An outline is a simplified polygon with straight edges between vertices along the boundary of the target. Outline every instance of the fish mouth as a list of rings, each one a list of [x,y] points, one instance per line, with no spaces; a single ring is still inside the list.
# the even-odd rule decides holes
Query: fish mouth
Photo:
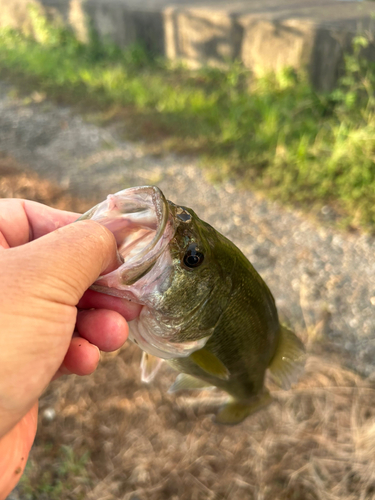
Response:
[[[183,209],[166,200],[160,189],[155,186],[143,186],[126,189],[110,195],[103,201],[81,216],[78,220],[94,220],[107,228],[113,233],[116,240],[119,257],[122,262],[117,269],[105,275],[100,276],[90,288],[101,293],[126,299],[143,305],[140,315],[129,324],[129,338],[148,353],[164,359],[186,356],[205,345],[209,337],[180,343],[172,341],[174,337],[180,330],[180,325],[174,325],[166,321],[161,321],[157,309],[160,299],[168,285],[173,269],[173,264],[169,246],[179,224],[187,220],[188,215]]]
[[[117,269],[105,275],[99,277],[91,288],[104,293],[134,300],[141,303],[133,294],[130,287],[150,271],[173,237],[175,232],[174,222],[168,203],[160,189],[155,186],[142,186],[126,189],[110,195],[103,201],[81,216],[78,220],[90,219],[100,223],[111,231],[115,237],[120,258],[124,262]]]

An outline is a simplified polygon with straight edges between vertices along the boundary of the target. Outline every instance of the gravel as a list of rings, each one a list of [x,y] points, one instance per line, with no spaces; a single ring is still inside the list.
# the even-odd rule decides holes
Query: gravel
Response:
[[[86,122],[67,107],[59,107],[40,99],[17,98],[8,85],[0,84],[0,150],[12,156],[46,178],[68,189],[75,196],[95,198],[99,202],[109,193],[131,186],[156,183],[172,201],[189,206],[201,217],[237,244],[266,281],[275,296],[281,317],[297,331],[313,351],[318,346],[323,350],[337,353],[346,365],[367,377],[373,372],[375,356],[375,286],[374,237],[364,234],[345,233],[318,222],[297,211],[288,210],[276,203],[268,201],[249,191],[240,191],[230,182],[215,186],[207,181],[197,159],[169,154],[162,157],[147,155],[145,144],[128,142],[120,138],[113,127],[102,128]],[[330,219],[330,207],[323,207],[321,217]]]

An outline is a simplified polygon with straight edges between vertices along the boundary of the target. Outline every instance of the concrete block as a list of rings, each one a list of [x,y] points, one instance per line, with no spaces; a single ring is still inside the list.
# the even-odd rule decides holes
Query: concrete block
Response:
[[[19,29],[26,33],[31,34],[31,26],[28,7],[33,5],[39,7],[42,11],[46,12],[41,1],[37,0],[0,0],[0,27],[10,27],[15,29]]]
[[[248,22],[244,25],[244,33],[241,50],[241,59],[245,66],[249,68],[257,74],[261,74],[273,70],[277,71],[287,67],[301,68],[307,66],[314,46],[315,30],[314,24],[308,21],[302,20],[271,21],[255,19]]]
[[[184,60],[189,66],[194,67],[204,64],[221,66],[240,57],[243,32],[243,28],[237,21],[235,16],[231,16],[226,13],[199,9],[182,9],[178,7],[171,7],[166,9],[164,14],[165,24],[165,52],[168,58]]]
[[[159,10],[152,11],[148,10],[139,10],[136,8],[130,8],[126,3],[119,1],[112,1],[106,2],[99,0],[74,0],[76,4],[75,9],[76,14],[73,22],[72,8],[73,0],[70,2],[70,22],[76,31],[80,28],[83,32],[82,27],[85,23],[82,23],[79,28],[77,21],[86,18],[86,26],[89,22],[102,40],[111,40],[123,48],[137,42],[141,42],[151,51],[158,54],[165,54],[164,37],[164,22],[163,13]]]
[[[310,20],[302,19],[267,21],[255,19],[244,26],[244,33],[241,54],[241,59],[246,67],[252,70],[258,76],[270,71],[278,71],[286,67],[291,67],[297,70],[306,70],[314,87],[320,90],[327,91],[334,87],[343,64],[344,53],[350,50],[353,34],[345,29],[330,28],[318,25]]]
[[[315,31],[314,42],[307,66],[310,80],[315,88],[322,91],[329,91],[333,89],[342,70],[344,65],[344,54],[352,50],[352,40],[355,33],[345,30],[330,29],[326,27],[316,27]]]

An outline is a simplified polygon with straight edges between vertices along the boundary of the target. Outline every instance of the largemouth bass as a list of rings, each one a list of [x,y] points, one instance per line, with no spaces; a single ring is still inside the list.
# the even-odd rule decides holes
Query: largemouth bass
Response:
[[[231,397],[217,415],[217,422],[231,424],[238,423],[253,412],[269,403],[272,399],[264,384],[266,369],[281,387],[287,389],[300,373],[304,363],[304,347],[295,334],[280,324],[274,299],[268,287],[245,256],[234,244],[208,224],[198,218],[192,209],[169,202],[156,186],[144,186],[124,190],[112,195],[83,215],[80,219],[92,219],[106,226],[115,236],[120,254],[125,261],[118,269],[98,279],[92,288],[97,291],[131,300],[143,305],[140,316],[129,324],[129,338],[144,351],[142,362],[143,380],[151,381],[163,359],[180,372],[170,391],[214,386],[227,392]]]

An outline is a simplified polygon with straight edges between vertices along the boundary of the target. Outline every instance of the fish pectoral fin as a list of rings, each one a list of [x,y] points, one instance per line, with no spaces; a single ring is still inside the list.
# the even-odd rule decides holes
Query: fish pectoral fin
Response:
[[[259,396],[255,397],[254,400],[248,403],[244,403],[239,401],[233,400],[228,401],[217,414],[215,420],[217,423],[229,425],[233,425],[241,423],[245,418],[259,410],[267,406],[271,403],[273,399],[268,391],[264,391],[264,393]]]
[[[175,393],[182,390],[192,390],[205,388],[212,387],[212,385],[197,378],[190,375],[181,373],[177,377],[175,381],[169,389],[167,393]]]
[[[205,348],[199,350],[192,353],[189,357],[190,361],[191,360],[207,373],[220,379],[225,380],[229,379],[230,372],[222,362],[212,353]]]
[[[148,383],[153,380],[160,368],[164,360],[150,354],[143,352],[142,356],[141,365],[140,364],[141,370],[141,378],[142,382]]]
[[[273,381],[282,388],[286,390],[290,388],[292,383],[296,382],[303,371],[306,359],[306,355],[304,345],[294,333],[286,327],[281,325],[280,337],[276,352],[268,368]]]

